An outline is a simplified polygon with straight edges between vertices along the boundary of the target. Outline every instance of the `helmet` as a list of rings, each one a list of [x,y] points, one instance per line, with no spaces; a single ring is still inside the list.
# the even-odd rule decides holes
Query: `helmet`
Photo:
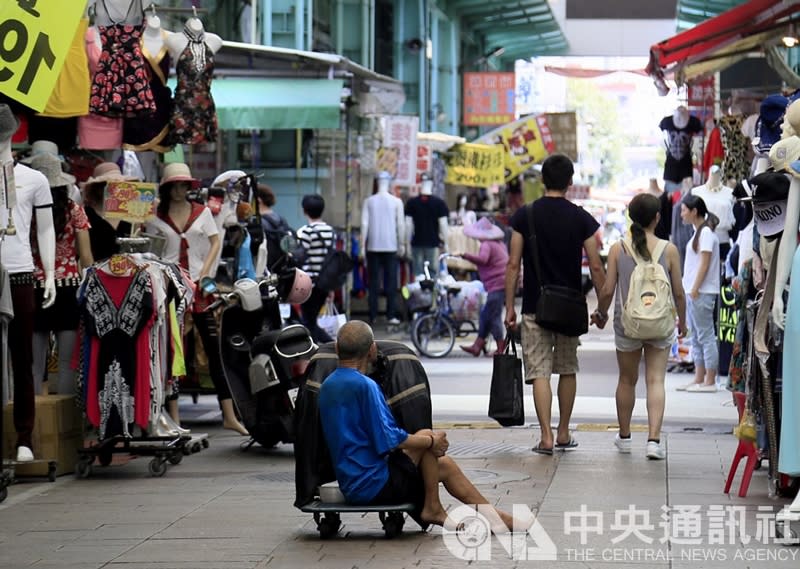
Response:
[[[245,172],[240,170],[229,170],[222,173],[216,177],[212,183],[212,187],[225,187],[227,182],[231,181],[231,180],[235,181],[248,175]]]
[[[310,276],[305,272],[299,269],[294,269],[294,277],[290,288],[287,287],[286,294],[282,296],[286,302],[290,304],[303,304],[308,300],[312,292],[313,284]]]

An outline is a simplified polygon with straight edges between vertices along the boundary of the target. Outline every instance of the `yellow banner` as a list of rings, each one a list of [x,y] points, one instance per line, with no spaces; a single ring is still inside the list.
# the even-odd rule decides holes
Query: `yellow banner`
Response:
[[[483,144],[467,144],[455,145],[448,153],[446,183],[474,187],[487,187],[497,184],[502,184],[504,178],[503,151],[501,147]]]
[[[110,219],[119,219],[134,223],[143,223],[154,217],[155,211],[156,185],[151,183],[129,182],[112,182],[106,185],[104,200],[104,212],[106,217]]]
[[[86,3],[74,0],[3,0],[0,4],[0,91],[15,100],[37,111],[43,111],[50,97],[72,42]]]
[[[486,144],[493,144],[500,148],[504,151],[505,181],[510,181],[536,164],[542,161],[553,152],[555,148],[546,117],[542,114],[523,118],[496,129],[484,135],[476,141]]]

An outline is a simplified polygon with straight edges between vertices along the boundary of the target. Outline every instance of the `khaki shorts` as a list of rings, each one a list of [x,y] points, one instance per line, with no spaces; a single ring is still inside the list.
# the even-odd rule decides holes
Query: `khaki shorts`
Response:
[[[542,328],[536,324],[534,315],[524,314],[522,318],[522,342],[523,358],[525,366],[525,383],[532,384],[534,379],[541,378],[549,379],[552,374],[576,374],[579,370],[577,351],[580,341],[578,337],[569,337]]]

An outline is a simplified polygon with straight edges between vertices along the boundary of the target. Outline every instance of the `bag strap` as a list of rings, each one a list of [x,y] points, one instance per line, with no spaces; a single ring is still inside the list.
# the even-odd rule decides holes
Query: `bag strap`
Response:
[[[539,260],[538,247],[536,235],[535,226],[533,207],[533,203],[526,206],[526,210],[530,235],[529,241],[530,249],[529,253],[532,259],[535,272],[540,285],[540,290],[545,286],[542,277],[542,273]]]
[[[620,241],[621,245],[627,254],[632,257],[637,265],[645,263],[645,262],[637,252],[631,241],[627,238]],[[661,257],[666,249],[668,242],[664,240],[659,240],[651,256],[651,262],[658,263]]]
[[[514,339],[514,335],[509,328],[507,329],[505,339],[506,344],[503,353],[505,355],[507,355],[510,348],[513,353],[514,357],[518,357],[516,343]]]

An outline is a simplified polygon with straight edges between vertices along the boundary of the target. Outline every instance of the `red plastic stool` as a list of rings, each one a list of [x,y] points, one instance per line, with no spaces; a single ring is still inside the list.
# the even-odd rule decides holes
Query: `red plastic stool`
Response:
[[[727,495],[729,492],[739,464],[742,458],[747,458],[738,495],[740,497],[746,497],[750,482],[758,460],[759,454],[755,442],[740,440],[732,462],[724,491]],[[746,394],[736,391],[733,395],[737,407],[740,423],[744,413],[746,402]]]

